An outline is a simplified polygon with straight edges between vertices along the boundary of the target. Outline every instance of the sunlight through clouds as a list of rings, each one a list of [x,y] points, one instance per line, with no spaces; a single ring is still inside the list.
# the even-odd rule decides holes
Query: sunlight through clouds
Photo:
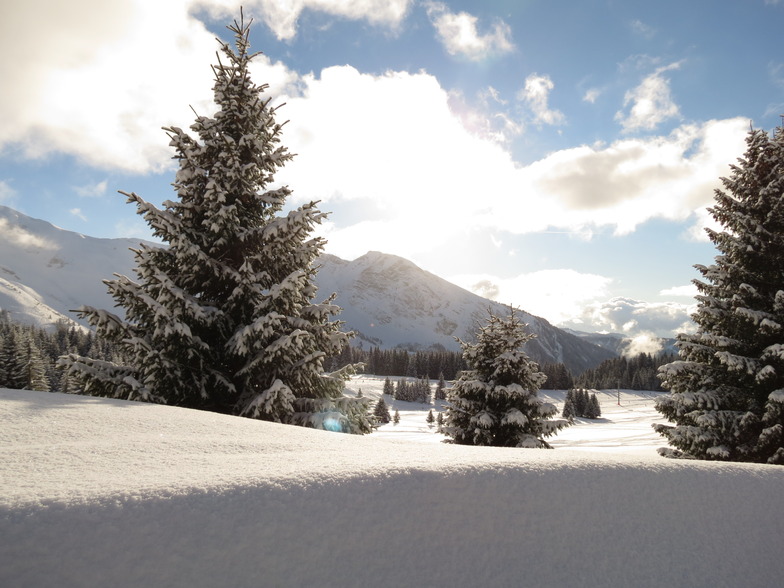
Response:
[[[449,281],[477,294],[502,303],[518,306],[535,315],[545,317],[555,324],[571,319],[580,314],[586,304],[607,296],[612,279],[603,276],[582,273],[569,269],[545,270],[520,275],[510,278],[501,278],[484,274],[468,274],[451,276]]]

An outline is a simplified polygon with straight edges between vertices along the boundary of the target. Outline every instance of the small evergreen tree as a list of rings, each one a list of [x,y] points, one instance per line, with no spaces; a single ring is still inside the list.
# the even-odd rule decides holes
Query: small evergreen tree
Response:
[[[390,422],[391,418],[388,406],[384,400],[383,396],[381,396],[376,404],[373,414],[376,418],[379,423],[385,424]]]
[[[389,377],[386,377],[384,381],[383,390],[383,394],[389,395],[390,397],[394,397],[395,391],[394,385],[391,381]]]
[[[438,415],[436,420],[437,426],[437,431],[441,433],[444,424],[444,420],[443,413],[438,411]]]
[[[479,329],[475,344],[458,340],[463,350],[463,357],[470,369],[463,372],[450,390],[444,430],[453,443],[513,447],[551,447],[544,439],[566,425],[566,421],[550,421],[557,411],[553,405],[542,401],[537,394],[546,377],[520,348],[534,335],[528,335],[512,309],[511,314],[507,319],[502,319],[490,313],[488,323]]]
[[[426,419],[427,424],[432,427],[434,422],[435,422],[435,417],[433,413],[432,408],[428,413]]]
[[[178,198],[160,210],[134,193],[124,193],[167,247],[142,245],[135,252],[137,282],[122,275],[106,283],[117,305],[125,309],[124,319],[108,311],[85,306],[79,309],[98,333],[118,346],[124,363],[115,363],[71,354],[60,361],[81,382],[87,394],[153,401],[317,428],[363,433],[372,430],[366,400],[344,396],[345,373],[327,374],[323,370],[325,358],[337,356],[347,347],[349,337],[332,318],[340,311],[331,297],[320,303],[314,302],[316,261],[325,244],[322,238],[311,238],[312,229],[325,218],[313,202],[282,215],[290,189],[274,186],[274,173],[293,157],[280,143],[281,125],[275,122],[276,110],[263,95],[267,87],[255,85],[250,79],[249,26],[242,19],[228,28],[235,34],[236,52],[227,44],[221,45],[224,58],[215,68],[214,96],[218,111],[212,116],[199,116],[191,127],[195,137],[174,126],[167,129],[180,166],[174,183]]]
[[[585,417],[591,419],[595,419],[601,417],[601,411],[598,399],[595,393],[590,395],[589,399],[586,406]]]
[[[566,394],[564,405],[562,412],[562,416],[571,422],[575,416],[577,416],[574,403],[574,390],[569,389]]]
[[[435,401],[442,400],[446,400],[446,384],[444,378],[443,372],[439,372],[439,379],[436,387],[435,394]]]
[[[400,420],[400,415],[398,410],[396,409],[394,413],[393,419],[393,423],[396,425],[399,424]]]
[[[588,399],[587,392],[583,389],[575,389],[573,395],[573,399],[575,415],[579,417],[584,417],[586,412]]]
[[[697,310],[693,317],[697,325],[696,333],[678,335],[677,342],[680,359],[662,367],[661,376],[671,393],[658,401],[657,408],[672,425],[656,424],[654,429],[666,438],[673,449],[660,450],[664,455],[702,459],[760,462],[784,465],[784,278],[784,128],[779,127],[772,137],[760,130],[749,131],[745,155],[722,182],[724,189],[715,191],[716,203],[709,211],[722,228],[721,232],[707,228],[708,235],[719,251],[712,266],[696,266],[704,279],[693,281],[699,290]]]

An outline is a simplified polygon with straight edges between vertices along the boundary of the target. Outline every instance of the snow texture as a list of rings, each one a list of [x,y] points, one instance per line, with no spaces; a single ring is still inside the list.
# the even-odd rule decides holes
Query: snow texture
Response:
[[[622,406],[615,406],[615,394],[599,393],[604,419],[582,420],[553,439],[554,451],[447,445],[424,421],[429,405],[391,401],[390,408],[401,410],[401,425],[386,424],[371,436],[353,436],[191,410],[110,399],[0,389],[0,586],[118,587],[159,586],[691,586],[776,586],[784,573],[781,551],[784,509],[780,508],[784,468],[763,465],[669,460],[654,455],[655,434],[650,430],[654,399],[623,393]],[[379,398],[383,380],[365,377],[350,383],[370,398]],[[562,402],[563,392],[546,393],[547,401]],[[583,441],[598,442],[599,447],[580,446]]]

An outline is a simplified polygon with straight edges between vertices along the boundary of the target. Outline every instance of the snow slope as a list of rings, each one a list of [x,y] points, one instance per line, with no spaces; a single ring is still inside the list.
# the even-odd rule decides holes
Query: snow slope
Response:
[[[654,456],[595,451],[476,448],[394,439],[394,432],[357,437],[163,406],[39,392],[0,390],[0,585],[5,586],[490,586],[734,586],[778,586],[784,570],[781,554],[784,513],[781,496],[784,467],[671,461]],[[378,383],[367,379],[352,383],[373,395]]]
[[[13,321],[49,326],[60,320],[79,321],[72,310],[86,304],[111,309],[114,303],[101,280],[112,279],[115,272],[133,277],[133,259],[130,247],[139,248],[139,239],[100,239],[61,229],[47,222],[29,217],[4,206],[0,206],[0,308],[9,310]]]

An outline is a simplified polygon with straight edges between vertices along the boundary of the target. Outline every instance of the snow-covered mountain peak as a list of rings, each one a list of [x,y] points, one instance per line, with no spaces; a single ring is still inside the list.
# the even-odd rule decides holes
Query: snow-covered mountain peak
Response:
[[[337,292],[337,304],[344,308],[339,318],[357,335],[353,344],[386,348],[400,346],[410,349],[440,348],[459,350],[455,337],[470,340],[478,325],[486,319],[488,310],[505,316],[509,307],[480,297],[420,268],[410,261],[394,255],[372,251],[350,262],[325,253],[319,261],[321,267],[316,277],[320,300]],[[114,301],[108,295],[103,281],[119,274],[135,277],[132,249],[140,245],[139,239],[100,239],[61,229],[45,221],[31,218],[9,208],[0,207],[0,308],[9,310],[13,320],[47,326],[64,319],[79,321],[72,311],[84,305],[114,310]],[[522,312],[522,319],[538,337],[527,345],[526,351],[538,362],[564,362],[575,374],[615,355],[556,328],[543,319]]]

